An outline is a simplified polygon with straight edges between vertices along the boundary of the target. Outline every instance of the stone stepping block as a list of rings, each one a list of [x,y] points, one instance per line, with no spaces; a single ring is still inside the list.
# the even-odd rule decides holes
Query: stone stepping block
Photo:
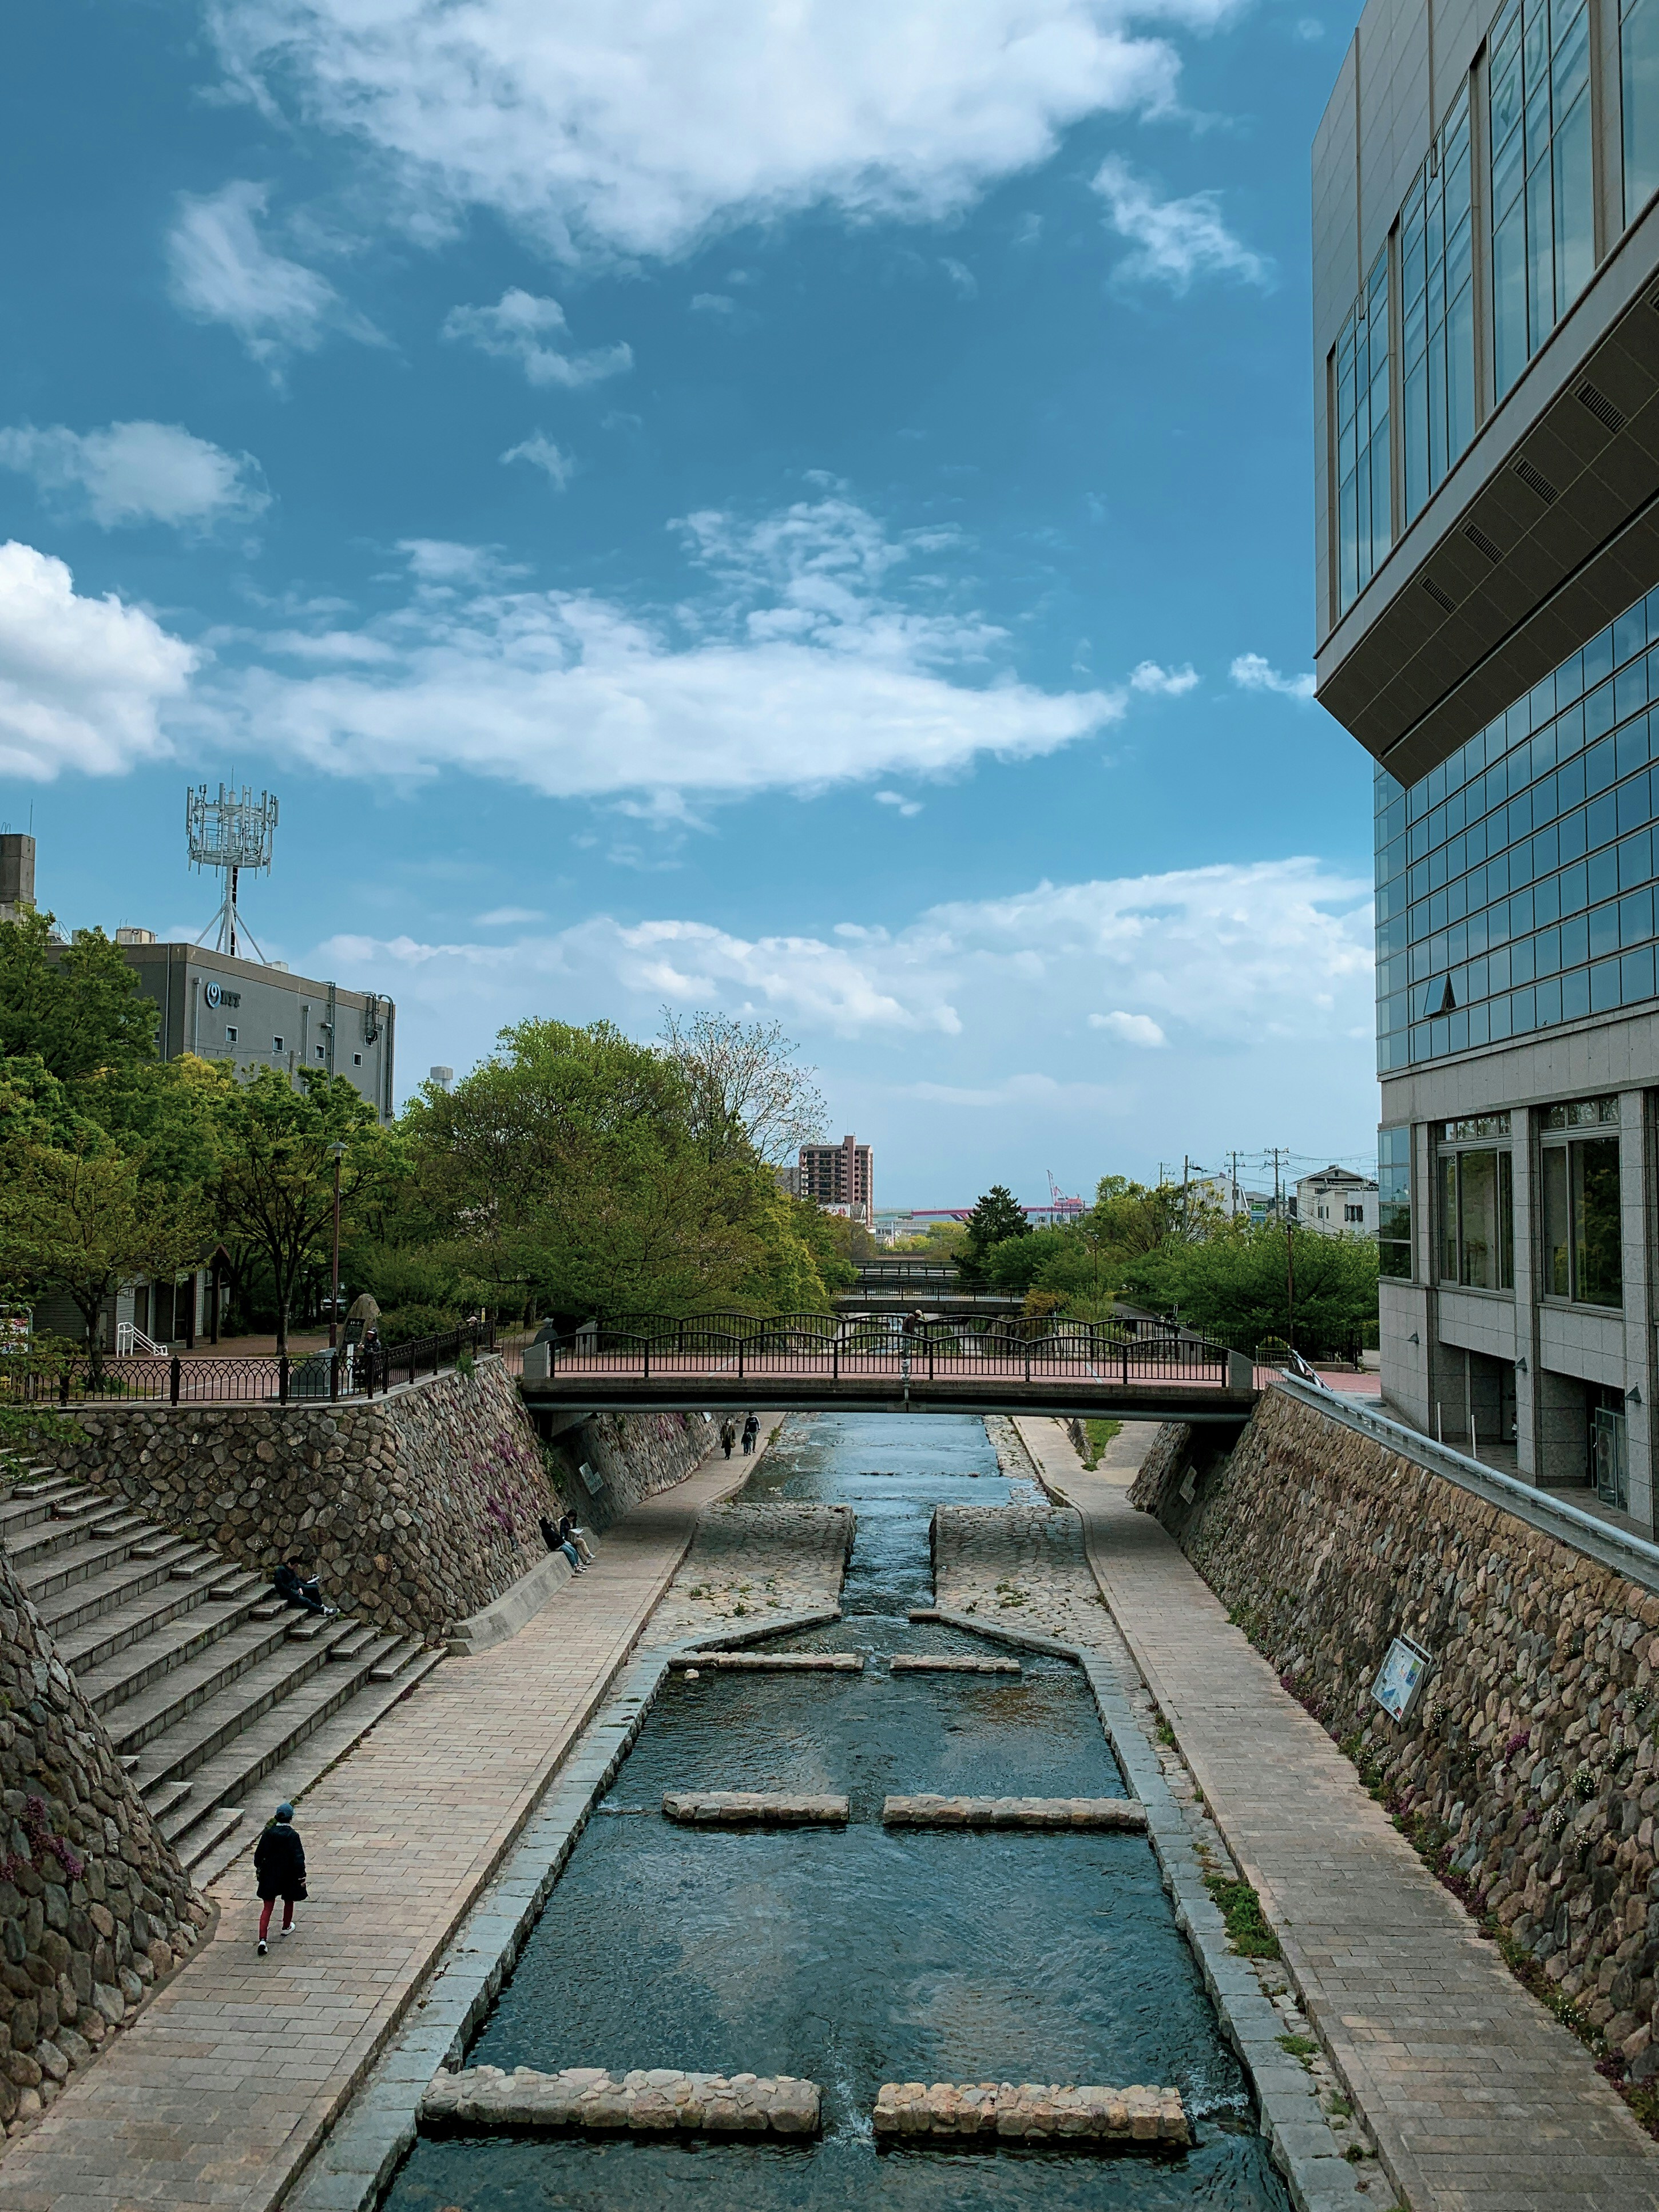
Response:
[[[939,1673],[1020,1676],[1022,1673],[1022,1662],[1010,1657],[938,1656],[921,1655],[899,1655],[890,1658],[890,1671],[894,1674]]]
[[[861,1673],[865,1663],[863,1654],[845,1652],[781,1654],[765,1655],[744,1652],[714,1652],[678,1658],[670,1662],[673,1672],[696,1673],[710,1670],[737,1670],[766,1672],[822,1671]]]
[[[1124,1798],[1042,1798],[1023,1797],[976,1798],[919,1794],[887,1796],[883,1805],[883,1823],[890,1826],[1128,1832],[1145,1832],[1147,1824],[1146,1806],[1138,1800]]]
[[[793,2077],[695,2073],[665,2069],[635,2069],[617,2076],[597,2068],[573,2068],[552,2075],[522,2067],[510,2073],[485,2064],[437,2075],[423,2094],[420,2112],[421,2123],[431,2128],[574,2129],[652,2134],[697,2132],[798,2136],[817,2135],[820,2127],[820,2092],[817,2084]]]
[[[986,2082],[978,2084],[886,2083],[880,2087],[872,2118],[878,2139],[933,2137],[1146,2150],[1187,2147],[1192,2134],[1178,2089],[1135,2085],[1123,2088]]]
[[[728,1826],[792,1826],[848,1823],[850,1802],[846,1796],[733,1791],[665,1794],[661,1810],[668,1819],[688,1825]]]

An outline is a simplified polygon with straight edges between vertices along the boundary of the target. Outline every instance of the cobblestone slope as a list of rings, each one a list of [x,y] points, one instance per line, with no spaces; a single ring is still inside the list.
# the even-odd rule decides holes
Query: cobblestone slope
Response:
[[[717,1505],[705,1511],[690,1553],[651,1625],[651,1641],[659,1643],[724,1629],[763,1627],[768,1618],[829,1611],[837,1604],[854,1533],[854,1516],[847,1507],[777,1502]]]

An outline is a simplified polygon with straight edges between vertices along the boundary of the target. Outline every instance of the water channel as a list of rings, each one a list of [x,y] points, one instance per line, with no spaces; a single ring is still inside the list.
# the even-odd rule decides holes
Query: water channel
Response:
[[[880,1801],[889,1791],[1099,1796],[1127,1794],[1080,1671],[1063,1660],[1024,1655],[1022,1677],[890,1676],[879,1661],[899,1651],[987,1650],[975,1638],[906,1615],[933,1600],[927,1524],[935,1504],[1003,1504],[1024,1491],[1005,1478],[978,1419],[826,1414],[793,1417],[750,1479],[744,1498],[848,1503],[859,1518],[838,1626],[779,1640],[775,1648],[857,1650],[870,1655],[863,1674],[671,1676],[553,1896],[469,2059],[505,2067],[667,2066],[805,2076],[823,2085],[825,2131],[815,2143],[458,2136],[419,2142],[392,2187],[388,2212],[655,2212],[670,2200],[688,2212],[1043,2212],[1288,2211],[1259,2135],[1243,2072],[1224,2043],[1143,1837],[884,1831]],[[1175,2083],[1197,2125],[1197,2147],[1173,2160],[1028,2149],[876,2149],[867,2115],[884,2080]],[[846,1830],[688,1832],[659,1818],[661,1793],[674,1787],[845,1791],[853,1805]]]

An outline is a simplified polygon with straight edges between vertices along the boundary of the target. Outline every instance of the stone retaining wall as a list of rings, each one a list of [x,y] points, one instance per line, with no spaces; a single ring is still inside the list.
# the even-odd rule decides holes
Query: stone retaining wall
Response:
[[[1270,1389],[1230,1457],[1208,1462],[1186,1428],[1167,1429],[1130,1493],[1133,1504],[1156,1513],[1289,1687],[1358,1760],[1392,1809],[1408,1819],[1448,1882],[1577,2004],[1636,2079],[1659,2072],[1659,1598],[1394,1449]],[[1370,1699],[1370,1686],[1393,1638],[1404,1632],[1433,1654],[1437,1664],[1411,1717],[1398,1725]]]
[[[75,1415],[75,1427],[40,1438],[33,1457],[120,1496],[161,1525],[213,1542],[244,1565],[268,1574],[289,1554],[300,1553],[319,1572],[329,1600],[360,1620],[434,1641],[497,1599],[546,1553],[538,1520],[564,1502],[589,1526],[603,1526],[647,1493],[684,1478],[708,1448],[700,1416],[599,1417],[544,1452],[528,1422],[516,1384],[498,1358],[482,1358],[471,1373],[449,1372],[365,1402],[244,1406],[139,1404],[93,1407]],[[597,1498],[576,1474],[585,1458],[602,1480]]]
[[[3,1558],[0,1555],[0,2122],[14,2135],[51,2104],[73,2071],[89,2064],[99,2046],[135,2016],[150,1989],[191,1953],[211,1917],[131,1784],[99,1720],[79,1692]]]

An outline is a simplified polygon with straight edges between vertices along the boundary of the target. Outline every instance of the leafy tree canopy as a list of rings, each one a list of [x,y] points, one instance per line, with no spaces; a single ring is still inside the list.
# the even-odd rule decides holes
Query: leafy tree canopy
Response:
[[[37,1056],[52,1075],[69,1084],[118,1063],[155,1060],[158,1008],[140,992],[137,975],[118,946],[100,930],[76,931],[69,945],[57,948],[51,944],[54,916],[30,910],[0,926],[0,1057]]]
[[[1286,1337],[1291,1322],[1287,1254],[1294,1265],[1295,1345],[1306,1352],[1344,1352],[1376,1323],[1378,1310],[1378,1248],[1370,1239],[1322,1236],[1308,1228],[1269,1222],[1254,1225],[1240,1222],[1199,1243],[1170,1241],[1133,1262],[1124,1270],[1123,1291],[1133,1301],[1162,1312],[1178,1307],[1183,1320],[1216,1340],[1247,1353],[1270,1336]]]
[[[988,1256],[994,1247],[1009,1239],[1024,1237],[1031,1232],[1025,1213],[1006,1186],[997,1185],[979,1198],[968,1219],[965,1237],[956,1261],[964,1278],[972,1281],[984,1282]]]

